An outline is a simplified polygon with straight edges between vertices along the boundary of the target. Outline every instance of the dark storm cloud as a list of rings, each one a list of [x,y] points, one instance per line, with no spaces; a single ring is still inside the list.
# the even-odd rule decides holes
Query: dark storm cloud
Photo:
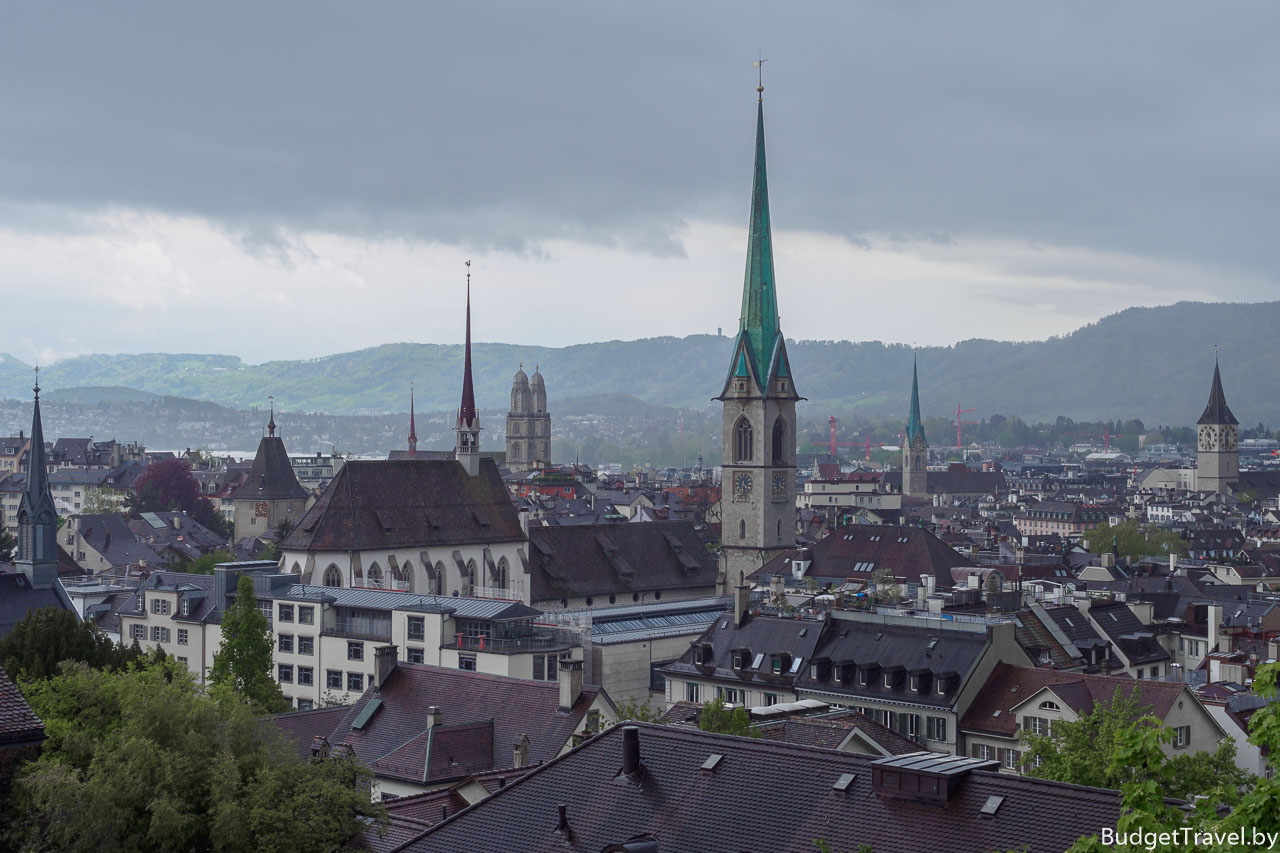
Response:
[[[21,4],[8,7],[0,34],[0,205],[140,207],[212,217],[250,246],[270,246],[284,225],[388,236],[404,235],[530,252],[541,238],[566,237],[662,254],[677,253],[680,221],[699,216],[745,221],[753,100],[750,61],[759,42],[764,44],[775,224],[848,235],[984,233],[1199,261],[1273,275],[1280,253],[1275,234],[1277,178],[1280,7],[1270,3],[526,3],[223,3],[215,4]]]

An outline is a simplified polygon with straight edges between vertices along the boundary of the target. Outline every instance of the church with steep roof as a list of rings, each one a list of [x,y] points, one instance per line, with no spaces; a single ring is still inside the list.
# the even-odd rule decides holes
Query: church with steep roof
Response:
[[[782,550],[793,547],[795,526],[796,402],[802,398],[796,392],[777,305],[767,184],[762,87],[758,89],[755,159],[746,267],[739,326],[727,376],[718,399],[722,404],[722,588],[731,589],[743,583],[746,577]]]
[[[1216,360],[1208,402],[1203,413],[1197,422],[1197,449],[1195,479],[1195,490],[1226,493],[1239,478],[1238,422],[1226,402],[1221,380],[1219,365]]]

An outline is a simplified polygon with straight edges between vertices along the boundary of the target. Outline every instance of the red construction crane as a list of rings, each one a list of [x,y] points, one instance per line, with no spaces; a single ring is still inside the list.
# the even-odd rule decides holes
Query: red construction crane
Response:
[[[884,448],[886,445],[882,442],[873,445],[869,434],[865,441],[865,461],[870,462],[871,460],[871,451],[872,447]]]
[[[1075,437],[1100,437],[1104,438],[1104,452],[1109,452],[1109,441],[1111,437],[1123,437],[1122,434],[1113,434],[1109,432],[1109,427],[1104,427],[1104,433],[1068,433],[1064,435]]]
[[[861,443],[853,442],[838,442],[836,430],[837,428],[837,419],[835,415],[830,415],[829,420],[829,452],[831,456],[838,457],[838,449],[841,447],[857,447]]]
[[[975,412],[977,410],[973,408],[964,409],[958,404],[955,414],[956,415],[954,423],[957,430],[957,449],[962,448],[962,428],[966,425],[976,425],[980,422],[966,421],[962,419],[963,414]]]

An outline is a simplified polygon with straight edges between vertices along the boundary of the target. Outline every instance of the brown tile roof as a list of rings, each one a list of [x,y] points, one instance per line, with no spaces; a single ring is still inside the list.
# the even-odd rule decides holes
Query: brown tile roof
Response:
[[[793,715],[784,720],[759,724],[758,728],[765,739],[835,750],[856,730],[883,748],[887,754],[903,754],[922,751],[922,745],[896,733],[858,711],[844,711],[834,714],[806,717]]]
[[[1109,703],[1118,691],[1126,697],[1136,689],[1142,702],[1148,706],[1156,717],[1164,719],[1177,699],[1186,689],[1185,684],[1159,681],[1136,681],[1127,677],[1072,673],[1016,666],[1003,663],[996,666],[961,721],[961,729],[1012,737],[1017,731],[1016,715],[1010,711],[1046,686],[1078,714],[1088,713],[1096,703]]]
[[[244,482],[234,494],[235,500],[284,500],[305,499],[307,494],[297,480],[282,440],[279,436],[264,436],[261,440],[253,463]]]
[[[310,759],[312,744],[316,736],[329,736],[340,721],[345,718],[350,709],[346,706],[339,706],[320,707],[312,710],[286,712],[262,718],[261,722],[266,725],[270,725],[282,733],[290,744],[296,748],[301,757]]]
[[[44,740],[44,725],[10,679],[4,669],[0,666],[0,745]]]
[[[732,737],[667,726],[638,724],[641,769],[634,778],[620,777],[623,727],[615,727],[431,829],[404,849],[412,851],[525,851],[598,850],[645,834],[654,837],[663,853],[690,851],[813,851],[815,839],[823,839],[835,850],[852,850],[865,843],[878,853],[916,853],[927,850],[976,851],[1015,849],[1062,851],[1080,837],[1114,825],[1119,813],[1119,796],[1114,792],[985,771],[969,771],[944,809],[872,794],[872,762],[867,757],[757,739]],[[557,805],[565,805],[568,833],[557,832]],[[1002,798],[993,817],[979,815],[992,796]],[[845,773],[853,776],[844,792],[832,789]],[[710,755],[722,756],[713,770],[700,769]]]
[[[281,550],[358,550],[522,541],[525,537],[507,491],[493,462],[482,459],[478,476],[470,477],[458,462],[415,459],[399,461],[349,461],[280,545]]]
[[[513,745],[523,737],[529,738],[529,763],[548,761],[564,748],[601,690],[597,687],[585,687],[570,713],[559,712],[559,684],[427,666],[399,663],[380,690],[368,689],[333,729],[329,737],[331,744],[347,743],[378,775],[418,783],[447,781],[511,765]],[[361,730],[351,728],[365,707],[376,699],[381,704]],[[442,709],[437,732],[427,725],[426,709],[432,705]]]
[[[886,569],[898,578],[918,584],[921,574],[934,575],[938,590],[948,590],[954,586],[951,570],[957,567],[972,567],[973,563],[928,531],[916,527],[888,525],[855,525],[836,529],[811,547],[812,563],[806,576],[816,578],[850,578],[864,580],[876,569]],[[770,560],[749,577],[757,579],[764,575],[790,574],[789,564],[796,552],[786,551]]]
[[[706,547],[700,533],[688,521],[659,521],[639,523],[613,523],[531,528],[529,549],[532,601],[542,601],[578,596],[603,596],[626,593],[621,603],[630,603],[630,593],[698,589],[714,586],[718,571],[716,558]]]

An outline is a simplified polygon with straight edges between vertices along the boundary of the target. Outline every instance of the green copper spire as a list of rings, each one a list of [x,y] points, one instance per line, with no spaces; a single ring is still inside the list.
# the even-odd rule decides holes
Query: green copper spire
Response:
[[[754,362],[760,382],[766,382],[770,371],[780,324],[777,308],[768,198],[762,97],[758,102],[755,163],[749,231],[749,238],[739,334],[748,337],[747,348]]]
[[[919,435],[923,440],[924,434],[920,409],[916,360],[913,355],[913,375],[909,418],[906,427],[906,440],[910,445]]]

